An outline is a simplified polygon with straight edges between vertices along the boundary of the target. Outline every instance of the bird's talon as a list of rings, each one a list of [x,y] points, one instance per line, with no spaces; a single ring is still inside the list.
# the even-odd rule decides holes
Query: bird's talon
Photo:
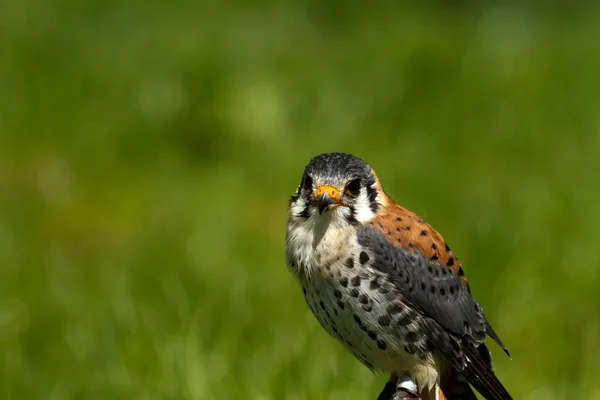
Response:
[[[392,396],[391,400],[398,400],[419,399],[418,390],[417,385],[413,382],[411,378],[407,376],[399,378],[397,385],[397,389],[393,396]]]
[[[399,390],[403,390],[407,392],[412,394],[418,398],[417,392],[419,391],[417,386],[409,376],[404,376],[400,378],[399,379],[397,383],[397,389]]]
[[[414,395],[416,394],[410,392],[403,388],[399,388],[392,396],[389,400],[418,400],[420,396]]]

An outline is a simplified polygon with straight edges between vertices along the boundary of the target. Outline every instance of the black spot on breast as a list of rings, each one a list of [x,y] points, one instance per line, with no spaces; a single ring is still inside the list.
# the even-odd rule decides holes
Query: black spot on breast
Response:
[[[420,285],[421,290],[424,291],[426,290],[426,285],[423,281]]]
[[[432,245],[432,249],[434,250],[438,250],[436,249],[438,248],[436,243],[433,243]]]
[[[350,280],[350,281],[352,285],[356,287],[360,286],[361,282],[361,278],[357,275]]]
[[[418,337],[416,333],[412,331],[408,331],[410,332],[407,332],[404,338],[405,341],[409,343],[413,343],[417,341],[418,339]]]
[[[391,235],[392,233],[393,232],[389,231],[388,230],[387,235]]]
[[[412,230],[411,229],[411,226],[409,225],[407,225],[405,229],[408,231]]]
[[[413,248],[414,246],[415,245],[411,242],[409,242],[408,245],[409,248]]]
[[[458,275],[460,277],[464,276],[464,272],[462,268],[459,268]]]
[[[322,300],[319,302],[320,307],[324,310],[325,310],[325,306]]]
[[[449,246],[446,244],[445,245],[445,249],[446,251],[450,251],[451,250]]]
[[[345,264],[347,268],[353,268],[354,266],[354,261],[353,257],[349,257],[351,258],[346,259]]]
[[[427,352],[431,352],[435,350],[435,346],[433,344],[430,340],[427,340],[425,344],[425,348]]]
[[[431,265],[429,265],[428,268],[428,272],[431,274],[433,274],[433,269]]]
[[[335,297],[339,299],[342,297],[342,294],[340,290],[336,289],[334,289],[334,293],[333,291]]]
[[[359,298],[358,298],[360,302],[360,303],[365,304],[367,304],[369,300],[366,294],[362,293],[364,294],[360,294]]]
[[[432,261],[438,260],[439,256],[438,257],[438,253],[435,253],[431,258],[430,256],[430,260],[434,260]]]
[[[454,258],[451,256],[448,261],[447,260],[446,266],[453,266],[454,262]]]
[[[306,297],[307,291],[305,287],[304,287],[302,289],[303,291],[303,293]]]
[[[431,294],[435,294],[436,293],[436,289],[435,286],[432,285],[430,288],[430,290]]]
[[[407,345],[404,346],[404,351],[409,354],[414,354],[415,350],[413,346]]]
[[[345,306],[345,304],[340,300],[338,300],[337,304],[340,309],[343,310],[344,310]]]
[[[367,303],[369,304],[363,304],[362,307],[364,311],[369,312],[372,310],[373,306],[371,303]]]
[[[397,238],[397,242],[400,243],[401,243],[401,238]]]
[[[368,336],[373,340],[377,340],[377,334],[373,331],[369,330],[367,333]]]
[[[396,232],[400,232],[400,228],[398,227],[396,227]]]
[[[380,228],[383,229],[383,224],[380,222],[378,223]]]
[[[375,290],[377,289],[381,286],[379,282],[378,283],[378,278],[374,278],[370,283],[369,287],[371,290]]]
[[[364,251],[363,250],[360,254],[360,263],[363,264],[367,263],[369,260],[370,259],[368,254]]]
[[[348,285],[348,279],[345,275],[344,277],[340,278],[339,282],[342,287],[347,287]]]
[[[402,218],[401,217],[397,217],[396,220],[396,221],[401,222],[402,220]]]
[[[440,291],[440,295],[445,296],[446,294],[446,292],[444,288],[441,288]]]
[[[352,297],[357,297],[359,296],[359,292],[358,289],[354,288],[351,288],[349,292]]]
[[[427,235],[427,231],[425,230],[421,230],[420,235],[421,236],[425,236]]]
[[[358,325],[362,325],[362,321],[361,321],[360,317],[357,316],[359,315],[353,314],[354,319],[355,321]]]
[[[336,326],[332,326],[332,331],[333,329],[334,333],[338,334],[338,330],[337,330]]]
[[[383,315],[378,318],[378,324],[381,326],[389,326],[391,322],[391,320],[389,316],[387,315]]]
[[[331,265],[330,264],[326,264],[325,268],[328,272],[331,268]]]
[[[397,324],[402,327],[409,325],[414,320],[414,316],[412,312],[408,311],[402,314],[401,314],[397,321]]]
[[[455,291],[453,286],[452,286],[449,288],[450,294],[454,294]]]
[[[395,303],[387,307],[387,312],[392,315],[401,313],[404,309],[404,307],[399,303]]]
[[[383,341],[379,339],[376,343],[377,343],[378,348],[382,350],[386,350],[387,346],[387,344]]]

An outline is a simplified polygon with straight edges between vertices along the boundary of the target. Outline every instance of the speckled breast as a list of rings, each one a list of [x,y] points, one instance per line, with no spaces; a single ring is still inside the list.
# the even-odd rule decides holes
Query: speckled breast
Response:
[[[402,295],[394,290],[384,274],[369,267],[370,255],[365,251],[358,250],[342,260],[314,271],[302,280],[304,296],[312,312],[329,334],[337,339],[362,362],[371,369],[379,369],[400,374],[412,369],[415,363],[431,356],[423,335],[419,335],[419,316],[402,302]]]

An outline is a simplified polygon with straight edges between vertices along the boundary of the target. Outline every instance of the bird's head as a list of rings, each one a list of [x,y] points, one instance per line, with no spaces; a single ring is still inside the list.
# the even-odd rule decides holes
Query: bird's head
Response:
[[[355,225],[371,220],[381,209],[384,205],[386,197],[374,172],[366,162],[352,155],[343,153],[325,153],[312,158],[304,170],[300,184],[290,200],[290,211],[291,217],[297,219],[330,218],[337,222]]]

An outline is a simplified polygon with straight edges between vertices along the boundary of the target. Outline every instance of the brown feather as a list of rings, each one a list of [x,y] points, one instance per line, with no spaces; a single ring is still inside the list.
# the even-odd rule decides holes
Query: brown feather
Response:
[[[447,245],[442,236],[426,222],[411,211],[397,204],[387,196],[387,204],[373,220],[369,222],[374,228],[384,234],[395,247],[407,249],[412,252],[419,252],[433,262],[439,264],[447,266],[448,269],[458,276],[464,285],[468,286],[467,280],[462,269],[461,263]]]

